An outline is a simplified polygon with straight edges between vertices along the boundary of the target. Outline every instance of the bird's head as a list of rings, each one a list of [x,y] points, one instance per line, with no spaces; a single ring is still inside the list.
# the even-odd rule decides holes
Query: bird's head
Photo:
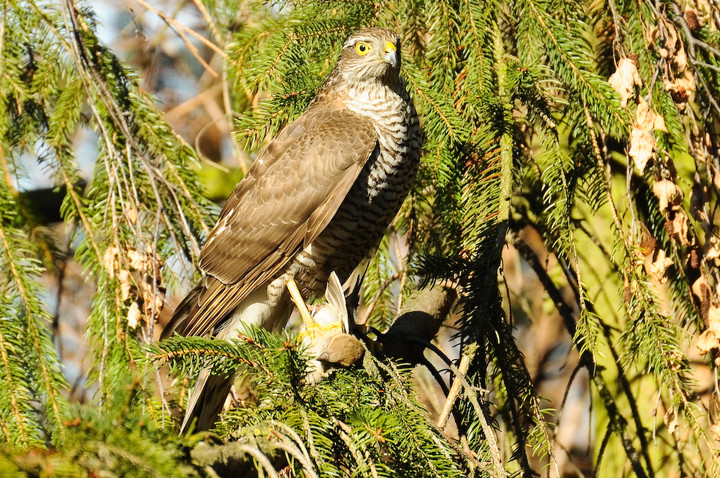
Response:
[[[396,80],[399,74],[401,58],[400,43],[400,38],[394,31],[387,29],[374,27],[361,29],[349,37],[344,44],[338,63],[338,67],[341,74],[345,79],[357,82],[382,80],[391,82]]]

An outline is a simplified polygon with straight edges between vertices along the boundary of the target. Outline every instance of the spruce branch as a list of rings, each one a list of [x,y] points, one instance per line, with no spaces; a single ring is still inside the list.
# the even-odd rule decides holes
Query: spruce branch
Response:
[[[328,476],[498,476],[511,468],[527,475],[563,448],[571,461],[578,450],[557,441],[537,393],[548,390],[545,373],[530,374],[525,358],[532,326],[557,311],[602,404],[590,408],[591,421],[607,427],[589,440],[596,474],[632,473],[650,477],[666,470],[711,477],[719,466],[717,429],[703,408],[717,377],[703,378],[720,344],[712,337],[718,280],[717,145],[719,42],[716,7],[612,1],[588,6],[575,1],[461,2],[278,1],[270,7],[255,0],[238,9],[221,2],[193,2],[182,12],[199,18],[211,40],[143,0],[138,1],[175,30],[182,54],[172,58],[173,67],[202,64],[201,94],[173,112],[181,132],[199,107],[221,101],[225,118],[238,118],[236,138],[249,150],[238,156],[240,164],[304,109],[329,71],[346,35],[364,25],[392,25],[403,37],[403,73],[422,119],[426,144],[417,184],[368,271],[364,290],[382,351],[405,362],[400,367],[368,352],[362,365],[335,369],[315,384],[303,381],[307,356],[285,337],[246,336],[222,351],[213,343],[173,340],[152,351],[139,344],[150,340],[158,309],[144,310],[195,273],[196,256],[216,210],[204,199],[193,167],[198,155],[173,132],[158,109],[163,105],[140,89],[135,73],[99,41],[96,21],[86,2],[6,1],[0,24],[0,144],[0,260],[3,265],[0,332],[0,439],[19,448],[42,446],[52,439],[55,450],[32,457],[0,449],[0,467],[36,475],[51,466],[77,476],[97,462],[120,475],[129,470],[148,475],[194,474],[169,466],[188,461],[179,441],[146,432],[183,404],[140,394],[164,373],[145,374],[113,420],[70,421],[58,361],[45,327],[51,317],[41,302],[62,270],[56,244],[26,187],[31,179],[24,167],[36,160],[62,200],[59,217],[68,227],[67,241],[89,287],[95,288],[87,330],[94,362],[90,378],[100,387],[94,402],[110,413],[127,377],[164,362],[189,374],[203,367],[248,371],[259,402],[226,411],[216,436],[250,447],[232,452],[238,470]],[[456,341],[467,350],[479,345],[465,372],[449,380],[453,393],[437,371],[431,371],[448,397],[442,421],[455,414],[460,442],[429,420],[407,366],[422,363],[444,314],[420,313],[407,294],[415,282],[453,280],[461,295]],[[651,159],[642,173],[630,154],[642,104],[665,123],[645,136]],[[640,79],[627,89],[625,108],[607,81],[622,58],[632,62]],[[90,178],[83,177],[88,161],[75,150],[81,130],[96,133],[98,152]],[[652,412],[642,397],[650,393],[667,410],[665,427],[653,428],[654,445],[643,422]],[[214,84],[206,88],[210,65],[199,48],[227,61]],[[671,184],[685,196],[668,207],[655,191],[656,184]],[[514,267],[515,252],[531,267],[498,280],[498,266]],[[132,269],[129,254],[147,250],[147,257],[160,257],[142,270]],[[708,351],[699,359],[691,359],[699,331]],[[130,304],[144,311],[135,329],[128,322]],[[573,398],[568,389],[577,375],[571,372],[557,418]],[[537,291],[524,288],[529,268],[537,272]],[[511,444],[512,456],[496,458],[502,443]],[[146,409],[142,425],[127,410]],[[549,253],[546,263],[535,252],[537,243]],[[221,446],[209,462],[221,467]],[[406,267],[405,251],[420,266]],[[500,290],[508,290],[506,316]],[[550,298],[556,309],[548,313],[544,298]],[[171,397],[176,386],[160,386]],[[257,447],[252,436],[269,441]]]
[[[48,411],[48,418],[54,430],[59,435],[55,438],[60,442],[65,439],[62,411],[66,403],[60,393],[60,388],[66,386],[65,380],[60,373],[56,356],[48,351],[53,350],[50,337],[40,329],[39,319],[47,319],[47,313],[37,299],[37,293],[33,286],[32,279],[26,275],[26,271],[20,270],[19,265],[24,262],[28,263],[27,270],[33,271],[32,259],[25,257],[24,260],[16,256],[18,251],[23,251],[24,247],[11,237],[4,224],[0,220],[0,247],[6,259],[2,261],[10,269],[11,288],[18,294],[21,308],[24,312],[23,323],[24,332],[29,342],[30,357],[26,357],[26,366],[37,367],[39,374],[39,381],[31,386],[38,389],[34,392],[41,395],[36,397]],[[11,393],[11,400],[16,419],[20,418],[18,414],[16,399]],[[2,360],[7,363],[6,359]]]
[[[566,38],[558,37],[558,35],[566,35],[567,31],[561,27],[552,29],[549,25],[553,16],[543,9],[539,3],[529,0],[527,4],[532,12],[534,17],[542,28],[545,35],[551,40],[551,44],[562,60],[561,68],[568,66],[572,74],[569,83],[573,84],[590,93],[588,97],[594,99],[593,103],[597,102],[599,112],[601,106],[611,113],[616,124],[621,127],[626,127],[626,120],[614,103],[610,102],[606,84],[594,75],[579,65],[573,55],[564,45],[572,43]],[[599,85],[603,85],[605,91],[600,90]]]
[[[470,366],[474,359],[474,355],[478,352],[478,346],[470,344],[466,347],[458,367],[453,366],[451,367],[455,375],[455,379],[449,392],[445,404],[438,420],[437,427],[444,428],[450,413],[455,408],[455,402],[462,387],[466,397],[469,399],[475,411],[475,415],[479,420],[483,431],[484,437],[488,444],[491,454],[493,467],[491,471],[492,476],[503,476],[498,474],[503,468],[500,456],[500,452],[494,432],[490,427],[485,416],[485,412],[478,401],[477,394],[478,390],[477,387],[471,387],[466,378],[467,373]]]
[[[0,359],[2,359],[4,381],[8,395],[8,399],[10,403],[10,413],[14,419],[16,428],[19,435],[19,445],[23,447],[28,447],[31,443],[26,422],[26,415],[27,411],[21,411],[19,400],[21,393],[16,387],[16,379],[10,374],[13,366],[10,362],[10,354],[6,346],[7,340],[0,328]],[[13,444],[14,440],[9,427],[5,419],[1,420],[3,433],[8,444]]]

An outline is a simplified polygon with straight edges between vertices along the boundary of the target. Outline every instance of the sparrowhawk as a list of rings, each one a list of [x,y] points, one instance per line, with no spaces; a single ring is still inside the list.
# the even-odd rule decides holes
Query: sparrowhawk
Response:
[[[417,114],[400,75],[400,37],[390,29],[366,28],[351,35],[343,45],[337,64],[303,114],[279,133],[258,156],[225,205],[201,252],[199,266],[206,276],[181,302],[163,333],[163,338],[174,332],[184,335],[214,335],[222,340],[236,337],[242,325],[252,323],[276,332],[284,327],[293,308],[285,282],[293,278],[305,300],[314,300],[323,294],[329,276],[334,270],[342,283],[377,248],[387,227],[398,211],[411,186],[419,165],[421,135]],[[211,375],[206,370],[201,375],[190,399],[183,429],[197,415],[197,429],[207,429],[213,425],[230,390],[231,378]]]

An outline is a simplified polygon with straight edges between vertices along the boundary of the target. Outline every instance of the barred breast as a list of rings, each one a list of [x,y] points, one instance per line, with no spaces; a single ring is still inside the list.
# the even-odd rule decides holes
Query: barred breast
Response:
[[[377,248],[388,226],[398,211],[409,191],[419,166],[420,148],[420,134],[417,114],[403,83],[390,87],[348,91],[347,97],[351,98],[347,103],[348,109],[372,119],[378,134],[378,147],[367,162],[346,198],[327,227],[312,244],[296,256],[287,273],[294,276],[305,298],[312,299],[322,295],[329,274],[334,271],[343,283],[357,266]]]

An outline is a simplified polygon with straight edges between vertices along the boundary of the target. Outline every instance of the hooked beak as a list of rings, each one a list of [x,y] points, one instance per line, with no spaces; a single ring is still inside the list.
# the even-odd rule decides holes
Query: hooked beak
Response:
[[[397,67],[399,63],[399,59],[396,46],[393,42],[388,41],[385,46],[385,52],[384,61],[389,64],[393,67]]]

